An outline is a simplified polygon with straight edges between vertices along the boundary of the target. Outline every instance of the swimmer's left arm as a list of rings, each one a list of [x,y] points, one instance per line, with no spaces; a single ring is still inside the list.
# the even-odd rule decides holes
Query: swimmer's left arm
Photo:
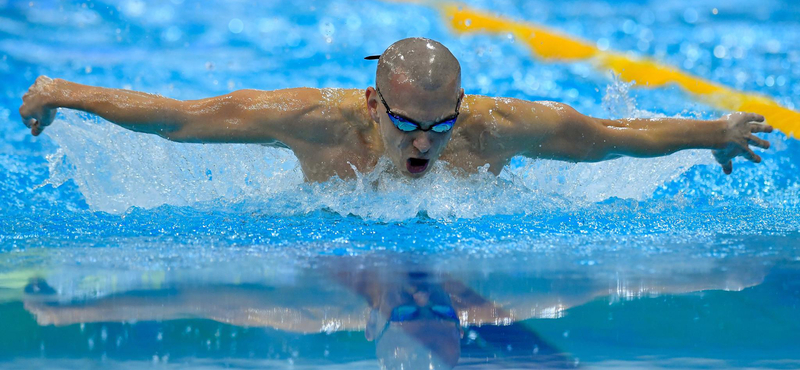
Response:
[[[753,113],[733,113],[716,120],[699,120],[676,118],[630,119],[612,120],[595,118],[583,115],[565,104],[546,102],[531,102],[512,100],[515,109],[504,109],[510,112],[505,118],[514,133],[510,135],[511,147],[517,150],[516,155],[540,158],[547,158],[578,162],[594,162],[618,158],[622,156],[643,157],[654,157],[667,155],[684,149],[712,149],[714,155],[727,175],[732,171],[731,159],[740,156],[757,164],[762,159],[751,150],[750,145],[767,149],[770,143],[753,135],[762,132],[771,132],[773,127],[763,124],[764,117]]]

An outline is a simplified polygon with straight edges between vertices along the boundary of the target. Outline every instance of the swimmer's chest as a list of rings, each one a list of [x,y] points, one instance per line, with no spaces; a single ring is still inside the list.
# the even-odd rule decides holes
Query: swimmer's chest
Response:
[[[441,154],[440,160],[444,161],[454,168],[471,173],[477,172],[479,168],[489,165],[489,171],[498,175],[504,166],[508,164],[510,158],[498,152],[487,150],[485,146],[481,145],[479,139],[455,133]]]
[[[322,147],[315,150],[301,153],[296,153],[305,177],[307,181],[318,182],[326,181],[334,177],[338,177],[344,179],[354,178],[356,175],[356,170],[362,173],[369,172],[373,170],[377,161],[377,156],[368,152],[352,150],[339,146],[335,147]]]

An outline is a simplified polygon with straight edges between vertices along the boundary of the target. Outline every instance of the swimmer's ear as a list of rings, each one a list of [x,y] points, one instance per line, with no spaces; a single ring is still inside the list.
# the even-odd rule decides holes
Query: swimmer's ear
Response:
[[[379,314],[377,309],[371,308],[368,315],[365,332],[365,338],[369,341],[374,341],[377,330],[377,323]]]
[[[365,92],[365,97],[367,101],[367,106],[370,117],[375,123],[379,123],[379,117],[377,111],[377,107],[378,103],[377,98],[374,98],[377,94],[376,90],[372,87],[368,87]],[[372,97],[372,99],[369,98]]]

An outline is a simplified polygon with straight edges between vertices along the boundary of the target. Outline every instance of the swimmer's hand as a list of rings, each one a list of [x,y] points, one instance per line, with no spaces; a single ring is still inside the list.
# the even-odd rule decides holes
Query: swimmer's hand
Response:
[[[42,133],[45,127],[51,124],[55,118],[58,107],[54,105],[53,98],[57,88],[55,80],[45,76],[40,76],[22,97],[23,103],[19,110],[23,122],[31,131],[32,135],[37,136]]]
[[[765,118],[759,114],[751,113],[735,112],[721,118],[728,125],[723,132],[723,136],[720,148],[712,151],[716,160],[722,167],[725,174],[732,174],[732,159],[738,156],[740,156],[755,163],[761,163],[761,157],[753,152],[749,145],[765,149],[771,147],[769,142],[755,136],[754,133],[772,133],[773,127],[769,125],[763,124]]]

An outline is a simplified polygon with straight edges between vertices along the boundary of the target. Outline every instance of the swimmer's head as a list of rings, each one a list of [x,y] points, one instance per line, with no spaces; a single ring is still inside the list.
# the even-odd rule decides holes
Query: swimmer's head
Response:
[[[452,129],[448,129],[448,120],[454,118],[457,112],[464,93],[461,87],[461,71],[459,63],[450,51],[441,43],[425,38],[407,38],[393,44],[379,57],[376,78],[376,88],[369,87],[365,93],[371,118],[379,124],[384,144],[385,154],[399,169],[401,173],[413,177],[420,177],[427,173],[436,159],[440,156],[457,124]],[[391,118],[387,112],[387,106],[395,116]],[[420,128],[413,131],[415,123]]]
[[[368,340],[375,342],[378,361],[381,369],[452,369],[458,362],[461,353],[460,342],[463,332],[449,295],[435,278],[424,274],[410,274],[405,278],[399,278],[395,281],[382,284],[382,291],[369,314],[365,335]]]

